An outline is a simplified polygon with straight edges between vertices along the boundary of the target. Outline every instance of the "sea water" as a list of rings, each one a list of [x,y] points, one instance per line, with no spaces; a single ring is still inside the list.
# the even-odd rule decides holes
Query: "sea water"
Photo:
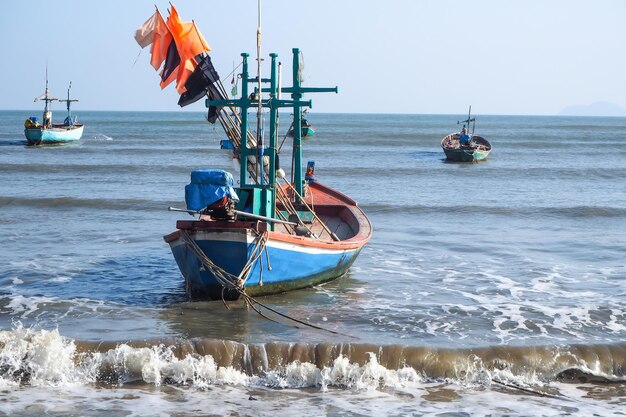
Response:
[[[79,112],[86,131],[79,144],[28,148],[21,126],[29,111],[1,111],[0,122],[0,415],[107,416],[148,415],[302,415],[454,415],[623,415],[626,401],[626,118],[477,116],[476,133],[490,140],[494,149],[485,162],[448,163],[439,144],[442,137],[457,130],[462,115],[393,115],[309,114],[317,135],[303,144],[304,161],[315,160],[317,180],[355,199],[373,223],[373,237],[345,276],[319,287],[263,298],[261,302],[291,317],[326,329],[314,330],[267,312],[270,322],[240,302],[188,302],[182,278],[163,236],[175,230],[175,221],[192,217],[167,211],[168,206],[184,208],[184,188],[193,169],[216,168],[238,172],[230,151],[220,149],[223,130],[207,123],[200,112]],[[291,147],[285,143],[279,163],[287,172],[291,169]],[[287,113],[281,118],[280,141],[289,126]]]

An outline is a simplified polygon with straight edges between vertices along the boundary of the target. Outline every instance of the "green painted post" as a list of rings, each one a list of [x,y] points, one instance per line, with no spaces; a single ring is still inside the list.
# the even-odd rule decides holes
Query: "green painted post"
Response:
[[[299,48],[292,48],[293,60],[292,66],[293,70],[293,91],[291,96],[294,101],[293,110],[293,157],[294,161],[293,184],[298,194],[303,195],[302,191],[303,187],[302,172],[302,161],[301,138],[301,108],[298,101],[302,98],[301,88],[301,84],[299,76],[300,69],[299,62]]]
[[[242,53],[242,84],[241,97],[237,99],[223,99],[217,100],[207,99],[205,103],[207,107],[214,106],[223,107],[228,106],[240,107],[241,115],[240,178],[240,188],[250,191],[252,201],[253,213],[275,218],[276,210],[275,202],[276,182],[276,161],[278,137],[277,125],[278,121],[278,109],[282,107],[293,108],[294,118],[294,128],[293,155],[294,161],[293,186],[302,196],[303,179],[301,143],[302,138],[301,129],[301,108],[313,106],[310,100],[301,100],[303,93],[318,92],[337,92],[337,87],[331,88],[310,88],[302,87],[298,74],[300,70],[300,53],[298,48],[293,48],[293,87],[281,88],[282,93],[291,94],[291,100],[278,99],[277,54],[270,54],[272,66],[271,71],[271,78],[260,80],[271,84],[269,89],[264,88],[254,93],[270,92],[269,98],[261,102],[261,106],[270,109],[270,117],[269,147],[262,149],[250,149],[247,142],[248,120],[248,109],[258,106],[258,100],[252,102],[248,96],[249,92],[248,82],[258,82],[258,77],[251,79],[248,72],[248,53]],[[269,159],[268,182],[262,181],[258,184],[249,184],[247,178],[258,175],[248,170],[248,157],[253,156],[257,157],[265,153]]]
[[[274,105],[274,101],[277,100],[278,86],[277,77],[277,65],[276,60],[278,55],[274,53],[270,53],[271,61],[270,95],[270,119],[269,142],[269,150],[267,154],[270,159],[269,164],[269,169],[268,178],[269,178],[267,191],[270,193],[271,198],[267,198],[272,202],[269,215],[267,216],[274,218],[276,213],[276,207],[274,195],[276,191],[276,166],[275,166],[277,147],[277,139],[278,135],[277,131],[278,111],[278,107]],[[273,223],[269,225],[274,231],[274,225]]]
[[[241,124],[240,128],[241,134],[240,145],[240,187],[245,187],[247,183],[248,172],[247,167],[247,158],[250,153],[247,142],[248,118],[248,61],[249,53],[242,53],[241,55],[243,59],[242,68],[242,83],[241,96],[242,98],[240,107],[241,109]]]

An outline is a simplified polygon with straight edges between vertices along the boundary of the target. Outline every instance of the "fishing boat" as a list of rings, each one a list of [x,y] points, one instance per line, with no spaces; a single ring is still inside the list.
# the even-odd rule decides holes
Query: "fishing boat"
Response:
[[[163,237],[168,244],[184,279],[187,294],[193,299],[235,299],[272,294],[313,286],[335,279],[346,273],[372,235],[372,227],[368,218],[354,200],[320,183],[315,174],[315,161],[307,161],[305,172],[302,161],[302,109],[311,107],[311,100],[304,100],[302,95],[310,93],[337,92],[337,87],[319,88],[302,86],[301,73],[302,56],[298,48],[293,48],[293,86],[281,88],[279,55],[270,53],[271,73],[269,78],[262,78],[260,13],[257,34],[257,76],[251,77],[248,70],[249,53],[241,53],[241,73],[236,77],[242,81],[240,98],[230,99],[208,55],[210,48],[194,22],[182,22],[174,6],[170,2],[170,13],[166,21],[157,10],[136,32],[135,39],[142,48],[151,44],[151,65],[161,74],[161,88],[176,79],[176,88],[181,95],[178,104],[183,107],[206,96],[207,120],[211,123],[219,121],[231,146],[220,145],[239,161],[238,185],[231,173],[218,169],[202,169],[191,172],[191,182],[185,186],[186,208],[169,207],[171,211],[184,212],[194,216],[193,220],[177,220],[175,231]],[[278,146],[279,108],[292,109],[294,127],[289,176],[280,165],[282,146]],[[256,134],[249,129],[249,113],[256,109]],[[177,59],[170,59],[162,51],[175,54]],[[281,98],[283,94],[291,94],[291,99]],[[269,120],[269,130],[263,128]]]
[[[241,73],[236,77],[242,81],[240,97],[230,99],[208,55],[210,49],[194,22],[182,22],[174,6],[170,2],[170,13],[166,21],[158,10],[136,31],[135,39],[142,48],[151,44],[151,64],[161,74],[161,88],[176,79],[176,87],[180,94],[179,105],[184,106],[206,97],[207,119],[210,123],[220,122],[230,145],[221,144],[238,162],[239,172],[234,174],[220,169],[203,169],[192,171],[190,183],[185,186],[186,208],[168,208],[172,211],[191,214],[193,219],[178,220],[174,231],[164,237],[184,278],[187,295],[193,299],[244,299],[249,301],[251,296],[268,295],[317,285],[337,278],[345,274],[371,237],[372,227],[368,218],[355,201],[335,190],[320,183],[315,173],[315,161],[308,161],[303,167],[302,148],[302,109],[311,108],[311,100],[304,100],[302,95],[310,93],[337,92],[337,87],[302,87],[302,56],[298,48],[292,49],[292,87],[283,87],[280,80],[281,66],[275,53],[270,54],[271,76],[262,78],[260,11],[257,33],[257,75],[251,78],[248,68],[249,53],[241,53]],[[280,108],[291,109],[293,132],[289,175],[279,164],[287,158],[281,154],[283,141],[278,147],[279,113]],[[256,131],[249,130],[249,113],[256,111]],[[177,56],[172,60],[163,51]],[[282,98],[289,93],[290,99]]]
[[[463,123],[463,128],[458,132],[449,134],[444,137],[441,142],[441,146],[445,154],[448,161],[461,162],[473,162],[485,160],[491,151],[492,147],[488,140],[483,137],[474,134],[475,126],[475,118],[471,118],[471,106],[470,106],[467,120],[458,121],[457,124]],[[470,135],[468,127],[472,124],[472,132]]]
[[[36,117],[29,117],[24,124],[24,133],[29,145],[59,144],[78,141],[82,137],[84,126],[83,124],[79,124],[76,117],[72,117],[70,109],[70,103],[79,101],[76,99],[70,99],[71,81],[67,92],[67,99],[60,99],[49,96],[47,70],[46,74],[45,93],[33,101],[44,101],[45,105],[44,108],[42,121],[40,123]],[[49,108],[49,104],[54,101],[66,102],[67,110],[67,115],[63,123],[59,124],[53,123],[52,118],[52,112]]]
[[[234,188],[234,178],[230,173],[219,170],[199,170],[191,173],[191,182],[186,188],[186,212],[199,216],[193,220],[179,220],[176,225],[177,230],[163,238],[170,246],[185,281],[187,293],[191,298],[234,299],[244,296],[267,295],[317,285],[344,275],[372,235],[372,228],[368,218],[354,200],[320,183],[315,175],[315,161],[308,161],[305,172],[302,167],[300,106],[311,106],[311,102],[300,99],[304,93],[336,91],[336,88],[304,88],[296,75],[293,86],[281,90],[292,94],[292,100],[279,100],[276,76],[276,54],[271,54],[272,75],[269,89],[256,88],[269,93],[269,97],[261,100],[248,100],[247,83],[258,81],[262,77],[250,78],[248,74],[247,54],[243,54],[242,97],[238,100],[208,99],[207,106],[240,107],[241,120],[234,121],[221,112],[220,119],[240,161],[239,187]],[[292,158],[294,169],[290,179],[278,165],[277,140],[278,107],[294,107]],[[269,144],[265,144],[261,135],[254,137],[248,130],[248,107],[270,108]],[[293,50],[294,74],[299,74],[299,51]]]

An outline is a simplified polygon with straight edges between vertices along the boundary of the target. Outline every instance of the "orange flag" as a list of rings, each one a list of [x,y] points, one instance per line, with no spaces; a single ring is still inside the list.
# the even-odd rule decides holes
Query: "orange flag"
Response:
[[[194,22],[182,22],[175,7],[171,4],[170,14],[167,20],[167,24],[176,46],[180,59],[180,63],[176,77],[177,80],[176,87],[180,95],[186,91],[185,84],[188,78],[193,72],[197,65],[194,57],[202,53],[210,51],[210,48],[196,26]],[[162,89],[174,80],[170,77],[161,84]]]
[[[186,90],[185,85],[189,77],[194,71],[197,66],[195,57],[201,53],[210,51],[211,49],[193,21],[192,22],[190,29],[181,36],[181,42],[184,51],[181,54],[181,62],[185,62],[185,65],[180,66],[177,79],[176,87],[179,94],[183,94]]]
[[[177,75],[176,89],[179,94],[182,94],[187,91],[185,85],[188,79],[195,70],[197,66],[195,59],[189,59],[180,65]]]
[[[211,50],[206,41],[197,28],[194,21],[183,23],[183,32],[175,39],[181,57],[181,61],[192,59],[196,56],[204,52],[208,52]]]

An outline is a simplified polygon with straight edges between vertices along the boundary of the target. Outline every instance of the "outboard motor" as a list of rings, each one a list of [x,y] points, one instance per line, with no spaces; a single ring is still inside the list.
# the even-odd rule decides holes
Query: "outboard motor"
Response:
[[[231,221],[235,219],[236,215],[235,210],[235,203],[230,195],[226,195],[221,199],[205,207],[205,209],[201,210],[202,214],[210,216],[216,220],[227,220]]]
[[[191,183],[185,187],[185,198],[188,210],[197,211],[203,214],[208,215],[217,220],[233,220],[235,217],[235,206],[239,199],[233,187],[234,183],[234,179],[230,173],[222,170],[213,169],[193,170],[191,176]]]

